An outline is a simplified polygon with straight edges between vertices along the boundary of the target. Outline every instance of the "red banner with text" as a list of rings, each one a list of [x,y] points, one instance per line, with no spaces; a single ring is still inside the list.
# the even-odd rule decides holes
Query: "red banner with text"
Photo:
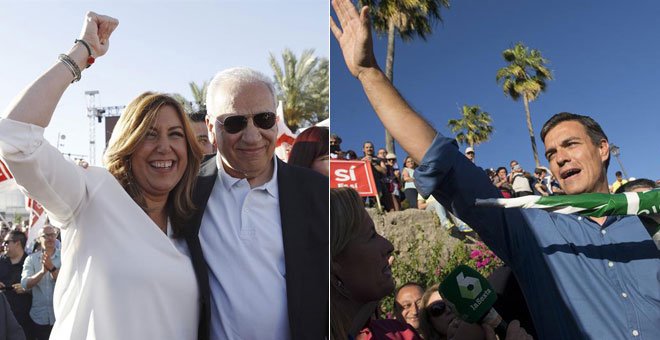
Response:
[[[350,187],[356,190],[362,197],[371,196],[377,196],[377,189],[376,185],[370,164],[365,161],[335,160],[331,160],[330,165],[330,176],[331,188]]]

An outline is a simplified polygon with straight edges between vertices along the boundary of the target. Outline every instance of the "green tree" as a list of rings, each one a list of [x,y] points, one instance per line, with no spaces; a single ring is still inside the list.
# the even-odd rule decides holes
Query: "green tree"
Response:
[[[281,66],[275,56],[271,52],[269,61],[274,74],[274,79],[278,100],[282,100],[285,120],[293,132],[305,125],[312,125],[328,117],[329,101],[329,80],[328,59],[315,57],[313,49],[304,50],[298,58],[290,49],[285,49],[282,53],[282,62]]]
[[[473,147],[488,140],[493,131],[492,120],[489,113],[481,111],[480,106],[473,106],[463,105],[461,114],[462,118],[458,119],[450,119],[448,122],[448,126],[453,133],[457,133],[456,138],[459,143]]]
[[[499,69],[496,76],[497,83],[502,83],[502,87],[505,95],[510,97],[515,101],[522,97],[526,114],[527,127],[528,127],[536,167],[540,167],[537,148],[532,125],[529,103],[537,98],[546,88],[546,80],[552,80],[552,72],[545,66],[549,61],[542,57],[541,52],[535,49],[530,50],[523,43],[519,42],[512,48],[504,50],[502,54],[508,65]]]
[[[172,98],[173,97],[183,106],[187,113],[192,113],[201,111],[205,112],[206,108],[206,95],[209,81],[204,81],[200,86],[194,82],[190,82],[189,85],[191,92],[193,96],[193,100],[189,101],[186,97],[178,93],[172,94]]]
[[[395,34],[398,33],[400,38],[404,41],[409,41],[417,37],[426,40],[427,35],[431,35],[433,24],[437,21],[442,21],[441,15],[440,11],[442,7],[449,8],[450,6],[449,0],[359,0],[360,6],[369,6],[371,20],[374,30],[378,33],[383,35],[386,31],[388,41],[385,73],[389,80],[393,83],[393,74],[395,43]],[[385,132],[385,141],[387,153],[395,153],[394,144],[394,140],[387,129]]]

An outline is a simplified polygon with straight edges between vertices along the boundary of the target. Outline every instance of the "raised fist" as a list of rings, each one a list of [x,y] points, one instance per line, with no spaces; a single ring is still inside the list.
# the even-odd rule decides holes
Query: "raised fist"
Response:
[[[107,51],[109,47],[109,39],[112,33],[118,25],[119,21],[113,17],[101,15],[90,11],[86,13],[84,23],[79,38],[90,44],[93,50],[94,56],[97,57],[104,55]]]

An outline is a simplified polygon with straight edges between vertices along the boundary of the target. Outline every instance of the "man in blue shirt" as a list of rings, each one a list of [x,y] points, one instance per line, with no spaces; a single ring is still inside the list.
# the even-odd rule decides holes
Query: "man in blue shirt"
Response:
[[[586,218],[576,215],[561,215],[534,209],[475,208],[475,198],[499,197],[499,191],[493,186],[483,170],[475,166],[461,154],[454,139],[440,135],[408,105],[379,68],[374,58],[367,9],[357,12],[349,0],[335,0],[334,5],[341,27],[331,21],[331,28],[340,45],[349,71],[360,81],[369,100],[379,118],[397,141],[420,165],[416,170],[417,188],[424,195],[431,194],[446,207],[450,207],[477,232],[490,248],[512,268],[525,295],[538,335],[544,339],[660,339],[660,254],[637,216]],[[565,113],[553,116],[545,125],[541,134],[551,171],[567,194],[594,192],[609,193],[606,172],[609,161],[609,143],[600,126],[589,117]]]
[[[50,333],[55,321],[53,302],[53,296],[55,283],[61,266],[61,261],[60,250],[56,248],[57,229],[47,223],[39,233],[39,241],[41,245],[41,250],[28,256],[24,264],[21,280],[21,284],[23,288],[32,290],[33,299],[30,311],[30,316],[34,323],[33,333],[36,339],[40,340],[49,338]]]

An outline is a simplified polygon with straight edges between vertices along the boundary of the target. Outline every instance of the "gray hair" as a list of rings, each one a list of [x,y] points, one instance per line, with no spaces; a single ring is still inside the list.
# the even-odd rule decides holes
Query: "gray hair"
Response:
[[[223,93],[226,95],[235,95],[232,92],[237,90],[244,85],[256,83],[262,83],[267,86],[272,96],[274,106],[277,106],[274,86],[270,78],[258,71],[245,67],[235,67],[218,72],[211,81],[208,87],[206,99],[207,114],[214,117],[218,116],[218,104],[215,98],[218,92],[223,91],[231,93]]]

